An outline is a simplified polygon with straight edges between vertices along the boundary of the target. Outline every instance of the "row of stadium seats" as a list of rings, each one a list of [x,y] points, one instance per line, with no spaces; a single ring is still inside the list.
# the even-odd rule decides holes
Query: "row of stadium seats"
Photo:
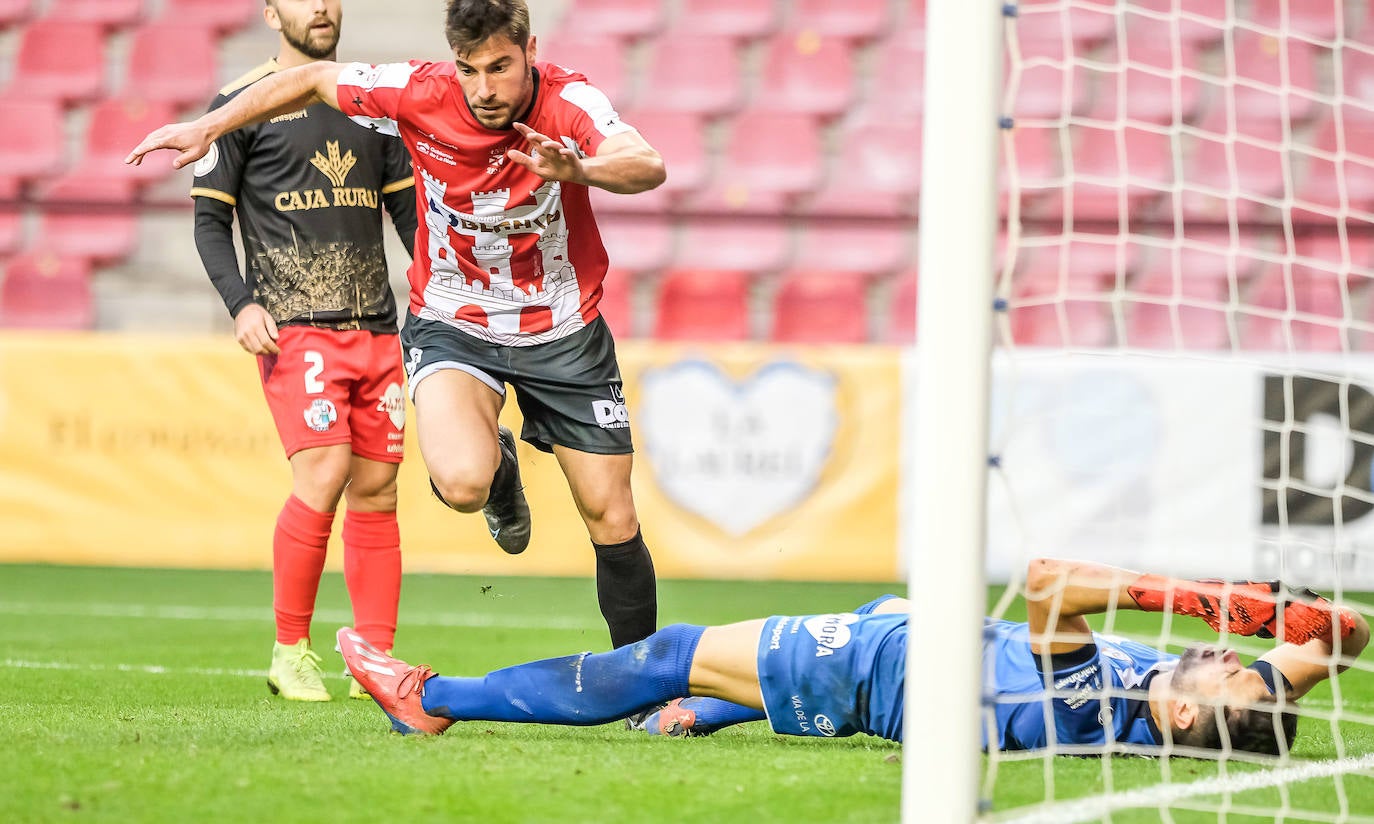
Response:
[[[568,31],[554,33],[541,42],[541,57],[580,71],[623,109],[646,103],[658,108],[710,116],[726,115],[746,108],[800,113],[818,118],[835,118],[863,100],[879,101],[891,111],[904,114],[918,111],[923,46],[920,29],[899,29],[872,46],[857,46],[843,38],[810,28],[783,31],[747,48],[728,37],[669,32],[640,47],[640,61],[623,42],[607,35]],[[867,85],[857,64],[867,56],[879,70],[869,74]],[[744,72],[744,65],[755,61],[760,65],[757,73]]]
[[[45,19],[27,25],[22,31],[9,82],[0,91],[0,99],[52,101],[66,107],[88,103],[116,93],[171,107],[204,106],[216,85],[219,32],[208,26],[193,25],[178,21],[155,21],[139,26],[130,33],[128,55],[122,69],[124,80],[121,89],[110,89],[110,79],[114,74],[107,60],[108,29],[96,23],[68,23]]]
[[[161,9],[160,19],[173,20],[183,25],[208,27],[223,35],[237,29],[258,18],[261,6],[248,2],[230,2],[226,0],[50,0],[45,10],[39,0],[0,0],[0,29],[39,19],[65,25],[95,24],[108,31],[123,29],[153,19],[155,11]]]
[[[1174,37],[1175,28],[1163,19],[1177,10],[1183,12],[1177,24],[1177,39],[1203,46],[1220,43],[1231,25],[1270,30],[1284,29],[1304,39],[1330,41],[1339,35],[1362,43],[1360,35],[1368,33],[1365,3],[1353,0],[1131,0],[1120,23],[1116,20],[1117,4],[1111,0],[1024,0],[1005,4],[1016,14],[1020,37],[1064,39],[1066,22],[1068,39],[1083,46],[1097,45],[1124,30],[1148,30]],[[835,36],[858,41],[880,37],[898,24],[924,19],[926,0],[791,0],[574,0],[568,7],[562,24],[565,29],[606,33],[632,42],[668,31],[723,36],[744,40],[764,37],[792,26],[806,25]]]
[[[1041,239],[1019,250],[1007,297],[1009,332],[1017,345],[1218,349],[1374,350],[1374,324],[1365,321],[1374,298],[1374,237],[1303,236],[1291,256],[1262,248],[1274,239],[1250,238],[1233,248],[1224,235],[1196,238],[1176,251],[1159,241],[1119,244],[1114,236]],[[882,274],[851,268],[821,269],[808,259],[804,267],[768,273],[725,268],[669,268],[655,273],[614,268],[606,278],[602,309],[620,337],[703,342],[759,340],[794,344],[911,342],[915,334],[916,276],[912,269]],[[26,254],[11,259],[0,284],[0,327],[90,328],[95,321],[89,260],[68,255]]]
[[[613,330],[622,338],[648,336],[667,341],[741,341],[759,338],[753,333],[756,278],[742,271],[671,270],[655,281],[634,277],[624,270],[612,270],[607,277],[601,308]],[[763,339],[778,342],[804,344],[831,343],[864,343],[881,338],[895,343],[914,341],[916,280],[913,272],[884,285],[894,293],[887,302],[887,317],[870,317],[869,299],[879,279],[852,272],[798,271],[781,275]],[[95,326],[96,316],[91,284],[92,270],[89,261],[75,256],[35,253],[10,258],[0,285],[0,328],[90,329]],[[655,286],[652,316],[642,321],[634,309],[636,287]]]

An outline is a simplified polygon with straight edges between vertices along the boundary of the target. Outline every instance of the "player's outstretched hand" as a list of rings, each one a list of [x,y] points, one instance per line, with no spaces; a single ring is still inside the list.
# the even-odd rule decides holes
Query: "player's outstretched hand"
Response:
[[[254,303],[249,303],[241,309],[234,319],[236,339],[242,348],[254,355],[276,354],[280,352],[277,342],[278,330],[276,323],[264,307]]]
[[[1281,634],[1285,642],[1300,644],[1319,638],[1333,639],[1333,619],[1339,622],[1339,636],[1344,639],[1355,627],[1353,617],[1313,591],[1285,585],[1278,581],[1241,581],[1229,583],[1218,580],[1181,581],[1155,575],[1141,575],[1127,590],[1140,608],[1150,611],[1170,609],[1177,614],[1202,618],[1214,631],[1240,635],[1274,638]]]
[[[581,159],[578,153],[560,142],[538,132],[522,123],[517,122],[513,125],[527,141],[528,154],[514,149],[508,151],[508,157],[546,180],[580,182],[582,174]]]
[[[1342,639],[1353,630],[1353,623],[1328,600],[1310,589],[1291,586],[1276,581],[1239,581],[1228,586],[1218,583],[1222,591],[1223,612],[1229,618],[1227,629],[1231,633],[1257,636],[1263,638],[1276,638],[1281,632],[1284,641],[1298,645],[1319,638],[1331,638],[1333,618],[1339,616],[1339,632]],[[1222,614],[1203,615],[1211,627],[1220,631],[1223,621]]]
[[[182,122],[163,126],[147,135],[139,145],[135,147],[125,159],[125,164],[140,165],[145,155],[153,151],[164,149],[172,149],[178,151],[178,156],[172,161],[173,168],[179,169],[203,157],[209,150],[212,142],[206,130],[196,122]]]

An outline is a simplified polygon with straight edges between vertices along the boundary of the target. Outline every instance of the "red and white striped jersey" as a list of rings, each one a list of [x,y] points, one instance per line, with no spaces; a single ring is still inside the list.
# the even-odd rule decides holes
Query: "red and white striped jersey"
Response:
[[[410,310],[418,316],[446,322],[472,335],[500,345],[519,346],[546,342],[576,332],[598,316],[597,304],[608,262],[585,186],[545,180],[506,158],[508,149],[529,150],[523,137],[515,129],[489,130],[473,118],[452,63],[415,62],[375,65],[356,63],[344,67],[337,80],[340,110],[363,124],[399,135],[412,155],[420,219],[410,273]],[[522,123],[591,157],[605,138],[633,129],[622,121],[606,96],[579,74],[552,63],[535,64],[535,98]]]

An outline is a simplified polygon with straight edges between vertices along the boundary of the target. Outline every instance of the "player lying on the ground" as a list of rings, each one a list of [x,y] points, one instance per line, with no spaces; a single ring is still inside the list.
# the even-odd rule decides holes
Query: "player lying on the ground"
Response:
[[[983,666],[989,677],[983,744],[1018,750],[1058,745],[1173,745],[1176,752],[1232,749],[1276,755],[1291,746],[1295,722],[1293,702],[1325,678],[1344,670],[1368,643],[1369,627],[1362,615],[1313,594],[1265,582],[1228,583],[1172,579],[1089,563],[1037,559],[1027,571],[1028,622],[986,621]],[[635,644],[607,653],[589,653],[522,664],[474,678],[437,676],[428,666],[411,666],[380,652],[347,627],[337,633],[344,661],[401,733],[440,734],[458,719],[582,725],[601,724],[679,697],[649,721],[651,733],[702,734],[730,724],[767,718],[776,733],[840,737],[863,732],[900,742],[902,735],[908,603],[886,595],[850,613],[763,619],[722,626],[672,625]],[[1232,651],[1198,644],[1177,655],[1090,630],[1084,616],[1114,608],[1162,611],[1201,617],[1221,633],[1286,639],[1247,668]],[[1054,732],[1046,728],[1045,698],[1053,700]]]

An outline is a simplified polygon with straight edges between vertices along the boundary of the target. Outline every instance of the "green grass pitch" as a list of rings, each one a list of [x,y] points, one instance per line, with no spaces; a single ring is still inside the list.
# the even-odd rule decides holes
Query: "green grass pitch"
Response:
[[[270,698],[264,680],[272,642],[271,578],[265,573],[19,566],[0,566],[0,741],[5,742],[0,822],[230,822],[426,820],[501,822],[878,822],[899,820],[900,747],[875,739],[789,739],[773,735],[764,723],[750,724],[703,739],[662,740],[613,726],[567,728],[474,722],[457,725],[439,739],[394,736],[373,703],[338,698],[329,704],[301,705]],[[470,675],[533,658],[607,647],[591,580],[409,575],[404,582],[397,654],[445,673]],[[665,581],[660,584],[661,622],[719,623],[773,614],[843,611],[893,587],[880,585]],[[1374,779],[1365,774],[1232,794],[1229,821],[1274,820],[1243,813],[1281,807],[1359,815],[1374,812]],[[1056,800],[1160,785],[1160,765],[1154,759],[1051,759]],[[341,576],[325,575],[313,632],[336,697],[345,694],[341,660],[332,650],[332,632],[350,619]],[[1304,718],[1299,756],[1307,761],[1374,753],[1374,730],[1346,724],[1340,753],[1325,722]],[[995,810],[1045,799],[1045,761],[1000,764],[994,790]],[[1368,718],[1374,705],[1374,678],[1361,671],[1345,679],[1343,700]],[[1218,804],[1220,796],[1196,796],[1178,802],[1173,820],[1216,820],[1216,813],[1188,811]],[[1218,776],[1215,764],[1177,761],[1168,780],[1181,784]],[[1112,821],[1159,821],[1159,809],[1113,813]],[[1323,690],[1304,703],[1330,709],[1331,692]],[[1145,632],[1157,627],[1158,616],[1133,616]],[[1229,775],[1266,768],[1230,764]]]

